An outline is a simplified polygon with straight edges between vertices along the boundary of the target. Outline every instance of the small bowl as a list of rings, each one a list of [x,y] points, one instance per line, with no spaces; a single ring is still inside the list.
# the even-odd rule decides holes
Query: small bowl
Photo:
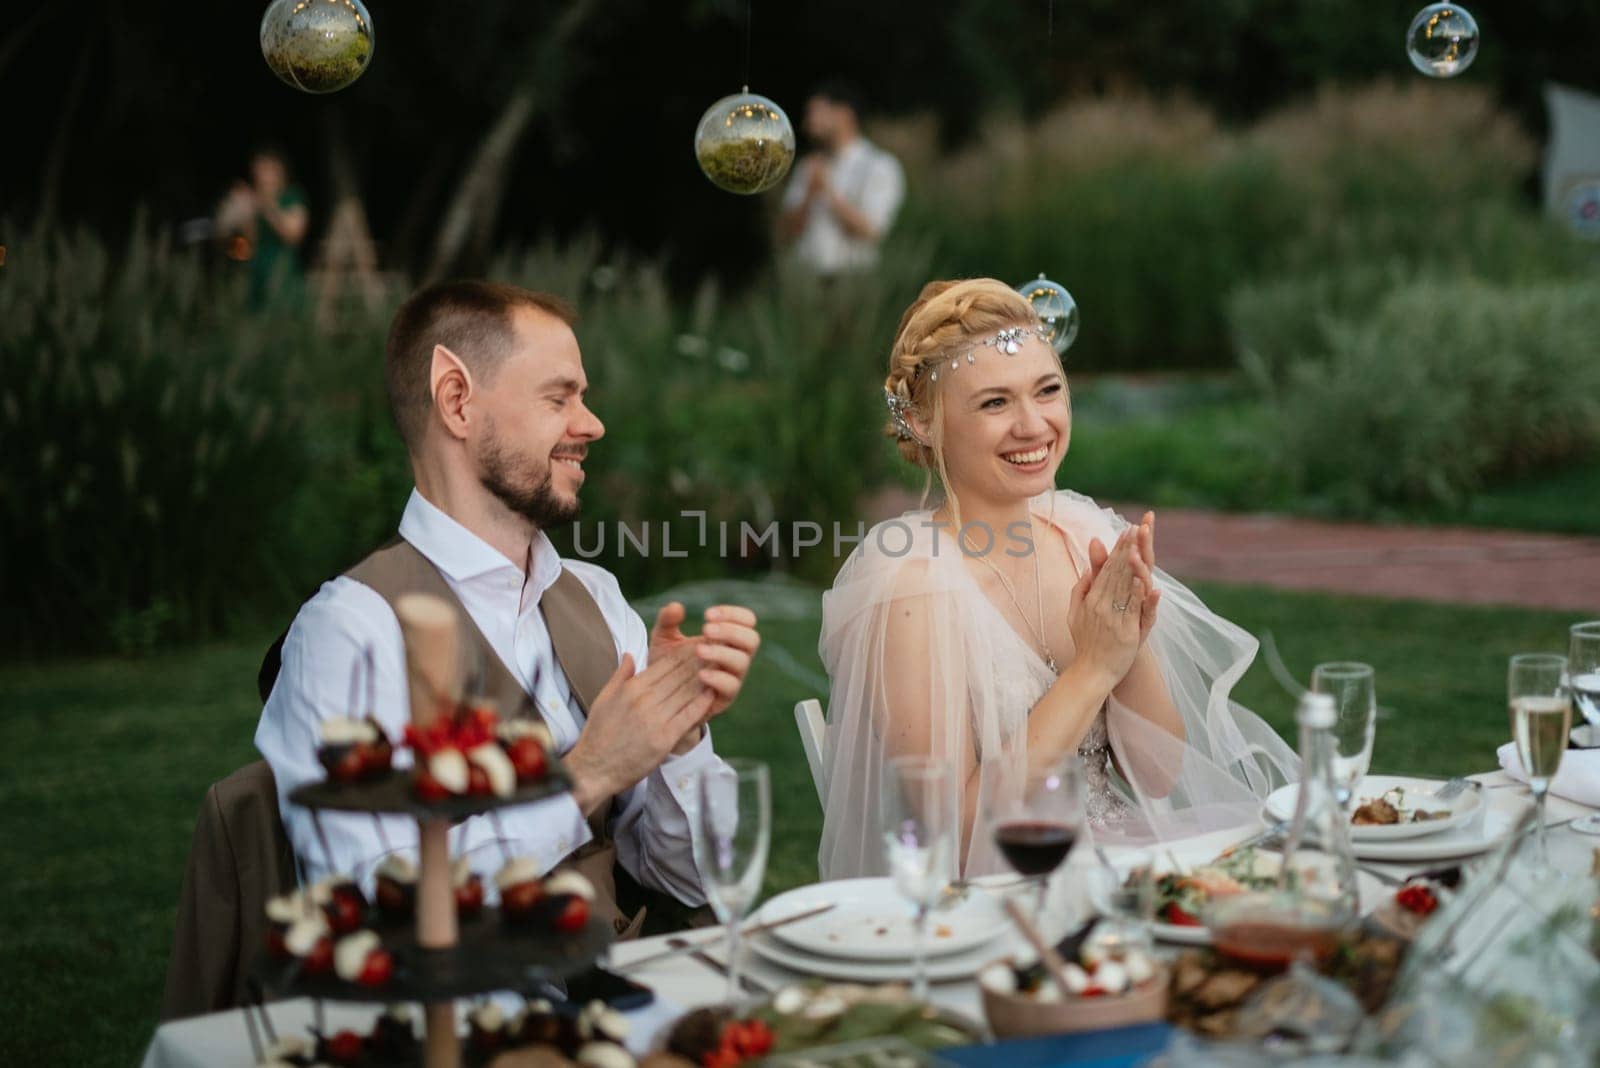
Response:
[[[1091,997],[1065,996],[1062,1000],[1045,1002],[1023,993],[1000,993],[979,982],[985,1015],[991,1031],[999,1039],[1099,1030],[1159,1020],[1165,1018],[1171,969],[1164,963],[1156,961],[1152,978],[1137,987],[1118,995],[1099,995]],[[987,964],[979,974],[996,964],[1014,967],[1013,957]]]
[[[1215,899],[1205,911],[1204,922],[1211,935],[1213,947],[1222,957],[1255,970],[1271,973],[1283,971],[1297,959],[1305,958],[1320,963],[1337,950],[1341,935],[1354,918],[1330,904],[1284,891],[1246,892]]]

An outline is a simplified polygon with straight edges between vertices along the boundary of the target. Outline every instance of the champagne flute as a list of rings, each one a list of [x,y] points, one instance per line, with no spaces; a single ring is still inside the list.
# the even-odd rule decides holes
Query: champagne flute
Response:
[[[700,773],[698,789],[700,835],[695,838],[696,859],[710,906],[727,931],[728,1002],[735,1003],[742,999],[740,930],[745,914],[759,894],[764,877],[770,842],[771,813],[769,775],[766,764],[750,760],[731,759]]]
[[[955,785],[948,765],[933,757],[907,756],[890,760],[883,778],[881,799],[887,863],[899,892],[915,909],[913,997],[926,1001],[928,988],[925,965],[926,916],[955,875],[956,844],[959,836]]]
[[[1335,743],[1334,766],[1336,799],[1342,809],[1347,810],[1356,788],[1369,772],[1374,738],[1377,708],[1375,688],[1375,673],[1372,665],[1356,662],[1330,662],[1317,665],[1312,671],[1311,692],[1330,694],[1334,698],[1337,718],[1332,732]]]
[[[1572,709],[1567,677],[1567,657],[1554,654],[1518,654],[1510,658],[1508,677],[1508,697],[1512,732],[1517,751],[1535,800],[1537,826],[1536,871],[1550,874],[1546,842],[1545,809],[1550,784],[1557,772],[1570,737]]]
[[[1600,620],[1574,624],[1569,631],[1568,670],[1572,698],[1575,709],[1588,722],[1590,736],[1600,729]],[[1583,833],[1600,834],[1600,814],[1592,814],[1574,821],[1571,827]]]
[[[1049,878],[1069,854],[1085,819],[1084,796],[1085,769],[1082,757],[1072,752],[1042,772],[1029,777],[1020,796],[1013,792],[997,791],[990,801],[989,826],[998,847],[1012,868],[1023,876],[1037,879],[1036,925],[1043,927]]]

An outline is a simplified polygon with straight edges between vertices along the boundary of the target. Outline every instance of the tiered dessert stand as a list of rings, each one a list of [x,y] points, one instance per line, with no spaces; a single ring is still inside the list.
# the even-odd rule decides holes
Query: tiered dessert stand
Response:
[[[453,821],[545,799],[570,790],[572,782],[551,753],[548,771],[539,781],[521,784],[511,796],[461,795],[426,802],[415,795],[410,774],[396,769],[373,780],[350,783],[327,781],[303,785],[288,795],[291,802],[311,810],[409,815],[418,820],[420,846],[413,930],[397,925],[376,927],[395,964],[390,978],[380,989],[349,982],[333,973],[304,975],[300,959],[261,955],[254,975],[267,995],[355,1001],[415,1001],[424,1005],[423,1063],[429,1068],[458,1068],[462,1059],[453,1000],[503,990],[534,994],[550,983],[589,968],[614,937],[608,922],[592,916],[581,930],[565,934],[546,926],[504,924],[498,909],[486,908],[475,919],[458,919],[447,833]],[[436,597],[414,594],[397,599],[396,610],[404,635],[413,725],[423,730],[451,707],[438,696],[455,692],[460,675],[457,613]]]

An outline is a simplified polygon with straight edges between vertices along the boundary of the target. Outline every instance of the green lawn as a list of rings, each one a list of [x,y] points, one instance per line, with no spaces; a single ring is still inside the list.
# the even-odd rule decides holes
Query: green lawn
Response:
[[[137,1059],[155,1023],[177,893],[195,811],[207,784],[253,757],[250,740],[258,710],[253,679],[265,635],[129,661],[107,658],[0,667],[0,807],[9,821],[0,842],[0,895],[10,906],[0,920],[0,1001],[13,1007],[8,1025],[0,1030],[0,1064],[121,1065]],[[1382,703],[1395,710],[1379,729],[1376,768],[1444,774],[1486,769],[1506,731],[1503,695],[1505,657],[1519,650],[1559,647],[1568,618],[1552,613],[1433,606],[1214,587],[1204,591],[1214,607],[1253,631],[1273,630],[1288,663],[1302,675],[1319,659],[1361,658],[1377,665]],[[773,766],[775,829],[767,892],[812,880],[820,816],[792,719],[793,702],[820,692],[813,593],[764,593],[766,644],[742,701],[716,728],[719,750],[766,760]],[[1244,680],[1237,695],[1284,730],[1293,704],[1258,665]]]

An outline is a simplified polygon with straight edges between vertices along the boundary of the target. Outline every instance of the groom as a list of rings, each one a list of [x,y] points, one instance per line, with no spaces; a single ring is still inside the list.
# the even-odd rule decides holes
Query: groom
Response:
[[[351,873],[369,886],[376,864],[391,847],[415,856],[416,823],[395,817],[323,816],[320,836],[306,811],[285,801],[291,788],[324,777],[316,757],[320,723],[329,716],[365,714],[366,699],[352,690],[352,670],[369,648],[375,661],[376,715],[391,738],[399,739],[410,718],[401,634],[391,604],[406,591],[427,590],[451,600],[472,625],[464,629],[480,685],[498,699],[503,716],[531,704],[551,732],[574,784],[570,794],[499,815],[506,841],[496,845],[497,827],[484,816],[469,819],[451,829],[451,847],[490,888],[505,851],[533,856],[543,871],[575,866],[597,885],[596,911],[623,933],[639,929],[643,899],[678,913],[706,902],[694,853],[697,777],[722,763],[713,750],[707,723],[736,699],[759,643],[754,613],[740,606],[711,607],[699,636],[683,635],[684,608],[675,602],[661,609],[649,634],[612,575],[592,563],[560,559],[545,531],[576,518],[589,445],[603,436],[604,426],[586,404],[587,383],[569,306],[555,297],[504,284],[456,280],[426,287],[405,301],[392,323],[385,354],[386,392],[416,480],[393,542],[324,587],[303,606],[281,643],[281,669],[270,652],[261,677],[266,700],[255,741],[274,772],[286,831],[308,878]]]

